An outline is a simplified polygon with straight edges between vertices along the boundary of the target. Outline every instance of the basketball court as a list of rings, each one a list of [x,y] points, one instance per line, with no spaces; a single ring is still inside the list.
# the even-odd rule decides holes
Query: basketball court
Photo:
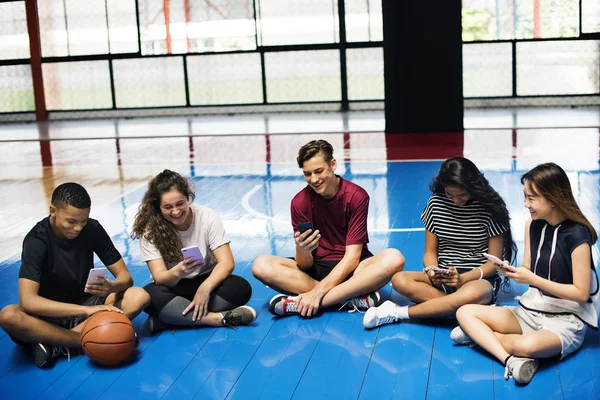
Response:
[[[463,129],[423,132],[390,132],[390,110],[383,112],[383,76],[379,93],[354,102],[349,97],[318,102],[281,100],[272,113],[259,95],[260,108],[249,113],[247,103],[234,104],[229,113],[213,114],[221,98],[209,108],[194,107],[195,90],[188,76],[183,104],[161,106],[151,103],[153,88],[137,96],[148,102],[132,108],[119,91],[118,62],[134,55],[109,56],[112,85],[107,107],[75,107],[46,86],[49,118],[35,122],[37,109],[0,109],[0,204],[0,307],[18,302],[17,282],[23,238],[36,222],[47,216],[50,197],[55,186],[72,180],[85,186],[92,198],[91,217],[99,220],[114,241],[138,287],[151,282],[148,267],[140,261],[139,241],[130,239],[133,222],[148,181],[167,167],[182,174],[195,184],[196,202],[214,209],[224,222],[235,260],[235,273],[250,281],[253,291],[249,305],[258,311],[258,319],[249,327],[178,329],[149,334],[144,312],[132,321],[140,340],[137,355],[126,365],[108,368],[93,364],[85,355],[59,359],[51,369],[37,369],[29,356],[0,329],[0,397],[10,399],[405,399],[595,399],[600,398],[600,333],[589,329],[582,349],[562,362],[545,361],[529,385],[523,387],[503,378],[505,367],[480,350],[454,345],[449,336],[456,323],[454,319],[403,322],[364,330],[361,313],[332,309],[308,320],[295,315],[278,319],[268,312],[267,302],[277,293],[252,277],[251,264],[261,254],[293,256],[295,247],[290,220],[290,200],[306,184],[295,160],[299,148],[312,139],[325,139],[333,145],[339,175],[362,186],[370,195],[368,226],[371,252],[390,247],[401,250],[406,259],[405,271],[421,271],[425,237],[420,215],[431,193],[428,187],[444,159],[459,155],[472,159],[508,204],[519,263],[523,256],[523,229],[529,214],[523,206],[521,175],[541,162],[556,162],[567,171],[577,201],[596,229],[600,229],[600,129],[599,86],[590,94],[575,92],[561,99],[536,97],[526,106],[517,105],[523,99],[513,92],[510,105],[499,92],[483,107],[481,94],[469,95],[468,90],[481,84],[465,83],[465,103],[471,102],[459,119]],[[513,283],[501,296],[499,305],[514,304],[527,287]],[[381,291],[382,297],[405,305],[409,302],[387,285]],[[351,48],[383,51],[380,36]],[[420,111],[429,120],[446,117],[434,106]],[[0,68],[29,67],[29,60],[0,62]],[[271,87],[263,97],[273,101],[290,86],[281,82],[281,93]],[[100,56],[83,55],[71,64],[95,63]],[[51,55],[40,63],[60,67],[60,55]],[[143,21],[145,17],[142,0],[134,2]],[[173,51],[189,42],[172,40]],[[353,1],[333,2],[349,8]],[[316,50],[297,45],[298,52]],[[191,55],[185,62],[188,69],[193,62]],[[271,49],[262,54],[268,63]],[[596,261],[599,247],[592,248]],[[263,46],[283,46],[264,42]]]

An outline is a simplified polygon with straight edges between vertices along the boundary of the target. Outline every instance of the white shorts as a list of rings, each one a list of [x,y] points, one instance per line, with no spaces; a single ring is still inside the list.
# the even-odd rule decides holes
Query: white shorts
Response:
[[[560,339],[562,347],[561,355],[561,359],[566,357],[580,348],[583,342],[587,327],[581,320],[572,314],[564,315],[556,315],[530,311],[520,306],[506,306],[513,314],[517,320],[523,332],[524,333],[542,330],[548,330],[556,334]]]

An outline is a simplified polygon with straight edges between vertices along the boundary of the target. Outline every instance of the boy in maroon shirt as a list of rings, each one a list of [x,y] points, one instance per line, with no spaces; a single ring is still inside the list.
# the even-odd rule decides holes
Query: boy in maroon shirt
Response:
[[[296,246],[296,253],[294,259],[267,255],[260,256],[253,264],[252,270],[255,277],[270,287],[281,292],[294,295],[278,294],[269,301],[269,310],[276,315],[300,314],[305,317],[314,316],[320,308],[338,304],[348,305],[356,310],[376,306],[381,302],[377,290],[388,282],[395,273],[404,269],[404,258],[397,249],[386,249],[374,256],[368,249],[367,221],[369,197],[363,188],[335,174],[337,163],[333,156],[333,147],[325,140],[316,140],[308,143],[299,150],[297,161],[308,185],[293,198],[291,205],[292,224]],[[305,223],[310,223],[309,229],[303,230]]]

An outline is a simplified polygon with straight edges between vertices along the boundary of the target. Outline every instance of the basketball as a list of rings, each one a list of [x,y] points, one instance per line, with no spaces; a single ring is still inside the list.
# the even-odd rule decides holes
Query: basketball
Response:
[[[113,366],[123,363],[129,359],[136,347],[136,336],[134,328],[130,320],[124,315],[120,313],[112,311],[102,311],[92,315],[84,324],[81,334],[81,344],[84,352],[91,360],[101,365],[108,366]]]

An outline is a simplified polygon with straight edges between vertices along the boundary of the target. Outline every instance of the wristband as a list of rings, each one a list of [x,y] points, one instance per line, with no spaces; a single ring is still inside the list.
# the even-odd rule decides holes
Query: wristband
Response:
[[[481,267],[476,267],[479,269],[480,273],[480,275],[479,280],[483,279],[483,275],[484,275],[483,271]]]

